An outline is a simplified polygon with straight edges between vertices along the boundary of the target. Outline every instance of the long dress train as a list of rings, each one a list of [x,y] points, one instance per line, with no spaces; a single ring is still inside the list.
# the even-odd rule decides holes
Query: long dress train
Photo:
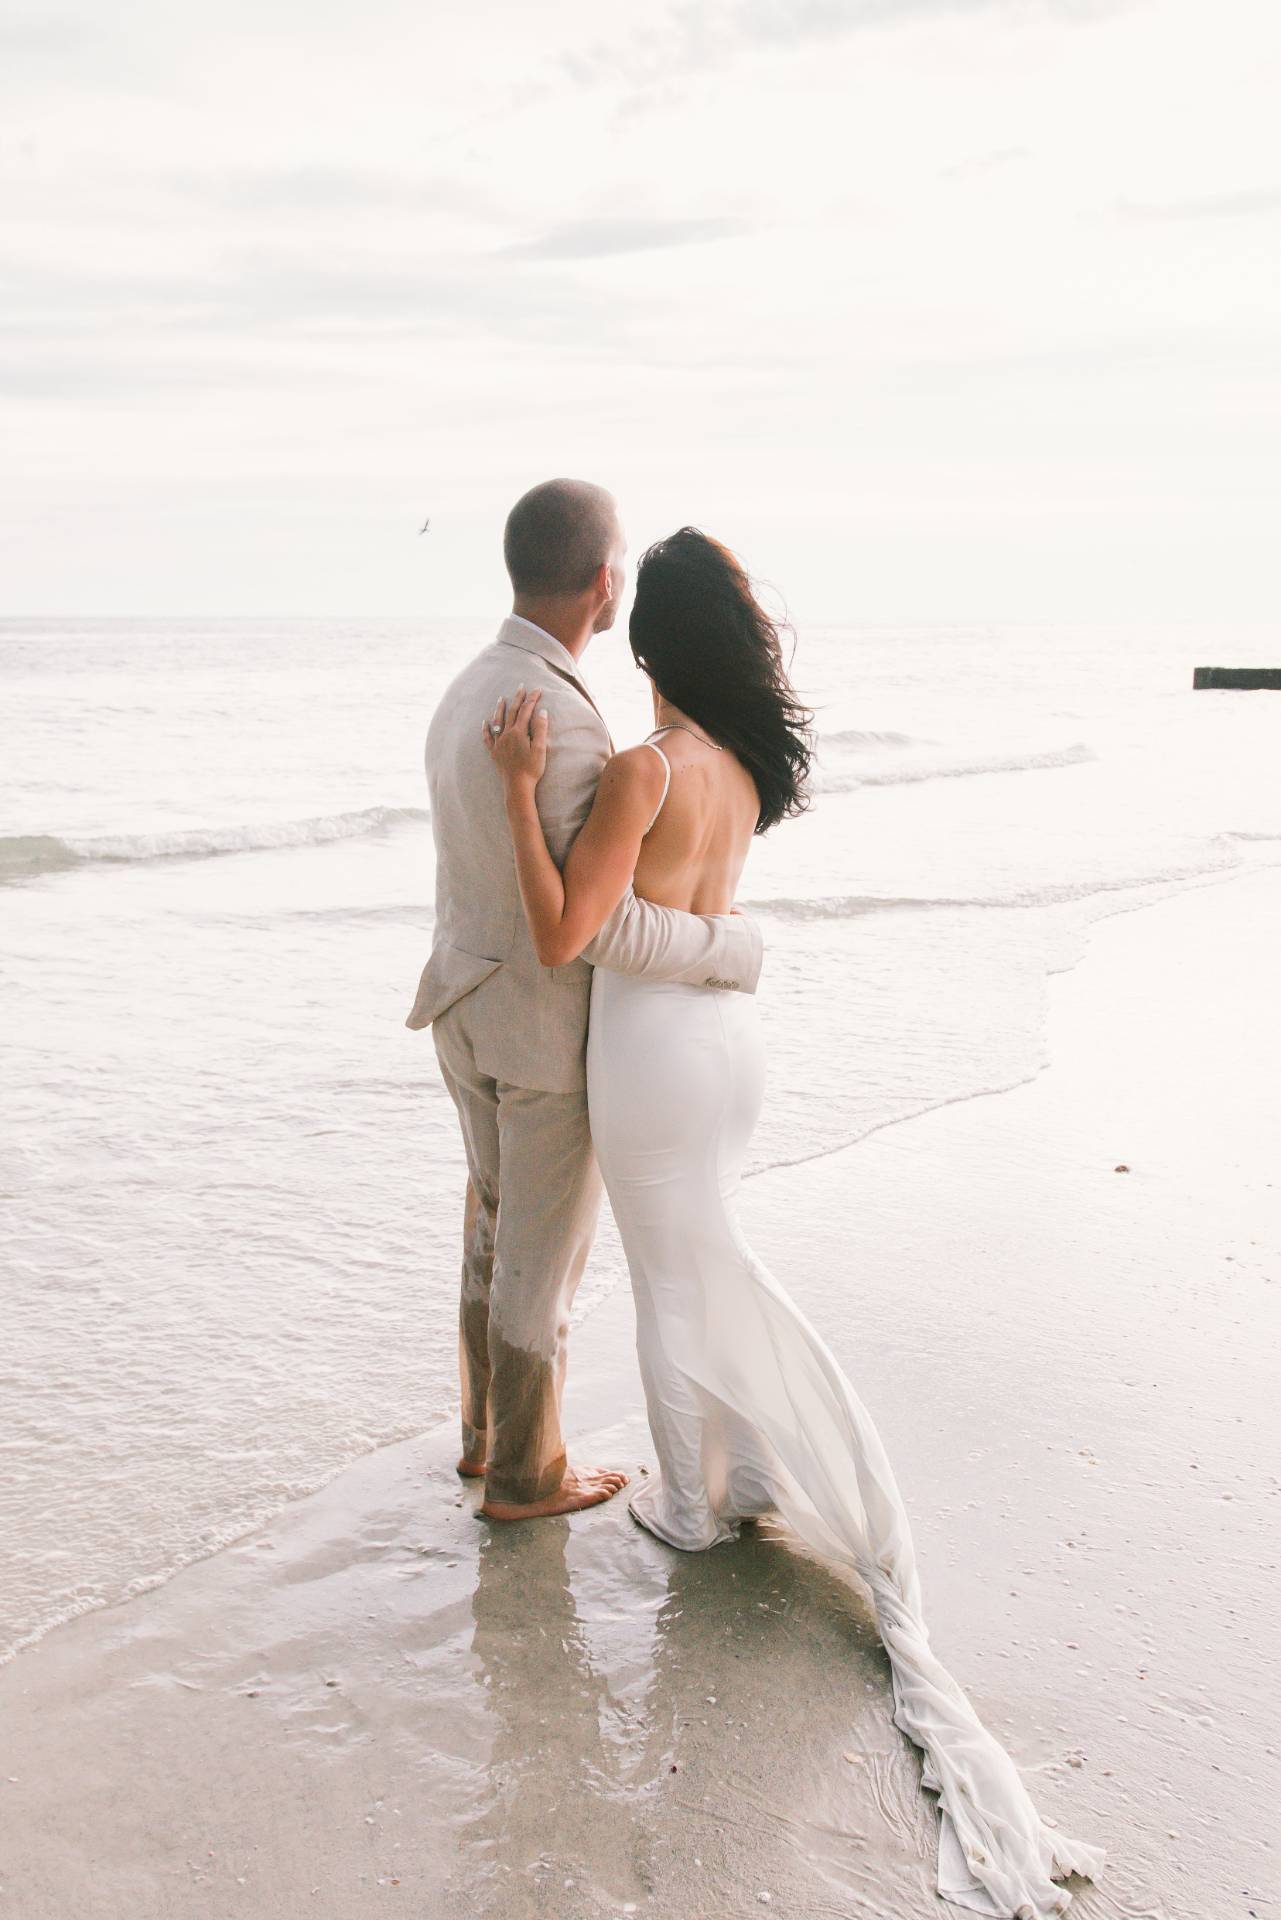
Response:
[[[929,1645],[907,1514],[873,1421],[821,1337],[747,1246],[733,1212],[741,1171],[763,1093],[764,1060],[757,1008],[751,996],[595,970],[587,1055],[591,1125],[599,1162],[629,1263],[636,1303],[639,1360],[661,1476],[645,1480],[629,1502],[636,1520],[670,1545],[696,1551],[736,1535],[740,1519],[775,1508],[813,1549],[856,1570],[871,1590],[880,1633],[891,1661],[895,1723],[923,1752],[922,1786],[939,1794],[938,1892],[954,1905],[1000,1920],[1043,1920],[1068,1908],[1071,1896],[1053,1881],[1073,1872],[1097,1879],[1105,1851],[1047,1827],[1037,1814],[1016,1768]]]

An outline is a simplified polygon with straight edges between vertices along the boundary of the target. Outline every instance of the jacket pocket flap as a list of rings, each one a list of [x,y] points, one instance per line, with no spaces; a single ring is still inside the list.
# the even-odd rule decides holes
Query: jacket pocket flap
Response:
[[[441,942],[434,948],[421,974],[414,1005],[404,1025],[416,1031],[429,1025],[450,1006],[472,991],[501,966],[504,961],[470,954],[459,948]]]

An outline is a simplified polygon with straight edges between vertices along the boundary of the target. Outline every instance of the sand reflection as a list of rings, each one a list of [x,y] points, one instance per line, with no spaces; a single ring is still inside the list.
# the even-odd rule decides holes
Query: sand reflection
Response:
[[[634,1525],[621,1507],[607,1516],[492,1531],[480,1549],[470,1652],[491,1742],[488,1764],[477,1777],[474,1810],[459,1832],[450,1912],[509,1920],[546,1910],[559,1918],[634,1910],[682,1919],[742,1898],[745,1873],[774,1895],[840,1897],[879,1913],[889,1886],[910,1900],[930,1893],[917,1762],[891,1723],[889,1666],[863,1596],[768,1523],[707,1554],[685,1555],[666,1548]]]
[[[526,1916],[532,1911],[575,1912],[579,1900],[624,1904],[644,1893],[629,1860],[625,1823],[616,1816],[647,1746],[647,1699],[653,1680],[653,1638],[659,1583],[651,1577],[629,1590],[623,1569],[600,1552],[600,1534],[575,1533],[564,1520],[489,1530],[479,1550],[470,1653],[491,1736],[489,1762],[478,1784],[476,1811],[459,1836],[458,1869],[452,1888],[459,1913]],[[630,1545],[627,1534],[594,1515],[593,1528],[609,1533],[611,1546]]]

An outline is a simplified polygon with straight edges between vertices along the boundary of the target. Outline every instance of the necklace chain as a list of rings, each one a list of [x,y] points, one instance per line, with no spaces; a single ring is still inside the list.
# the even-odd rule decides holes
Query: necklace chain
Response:
[[[689,733],[703,744],[717,751],[724,750],[720,744],[707,738],[686,723],[679,721],[674,722],[660,722],[659,727],[654,731],[683,730]]]

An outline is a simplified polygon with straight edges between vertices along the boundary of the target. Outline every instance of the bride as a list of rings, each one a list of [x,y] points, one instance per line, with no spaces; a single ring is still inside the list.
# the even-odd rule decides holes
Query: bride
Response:
[[[697,1552],[735,1537],[743,1520],[775,1510],[816,1550],[856,1570],[869,1587],[892,1670],[895,1724],[924,1751],[922,1784],[940,1795],[938,1892],[954,1905],[1003,1920],[1043,1920],[1070,1905],[1056,1878],[1099,1875],[1105,1853],[1042,1823],[1013,1764],[929,1646],[907,1513],[875,1426],[825,1342],[745,1243],[733,1210],[743,1162],[762,1102],[764,1057],[755,999],[748,995],[594,969],[587,1060],[591,1133],[635,1289],[639,1360],[659,1474],[646,1479],[629,1501],[635,1519],[670,1546]],[[592,811],[560,872],[547,851],[534,796],[547,756],[548,722],[535,689],[499,704],[482,735],[502,776],[524,908],[541,963],[561,966],[582,952],[632,883],[640,897],[708,915],[730,912],[752,837],[805,808],[812,718],[789,685],[777,634],[734,555],[691,526],[651,547],[639,563],[629,644],[652,684],[656,731],[607,763]]]

